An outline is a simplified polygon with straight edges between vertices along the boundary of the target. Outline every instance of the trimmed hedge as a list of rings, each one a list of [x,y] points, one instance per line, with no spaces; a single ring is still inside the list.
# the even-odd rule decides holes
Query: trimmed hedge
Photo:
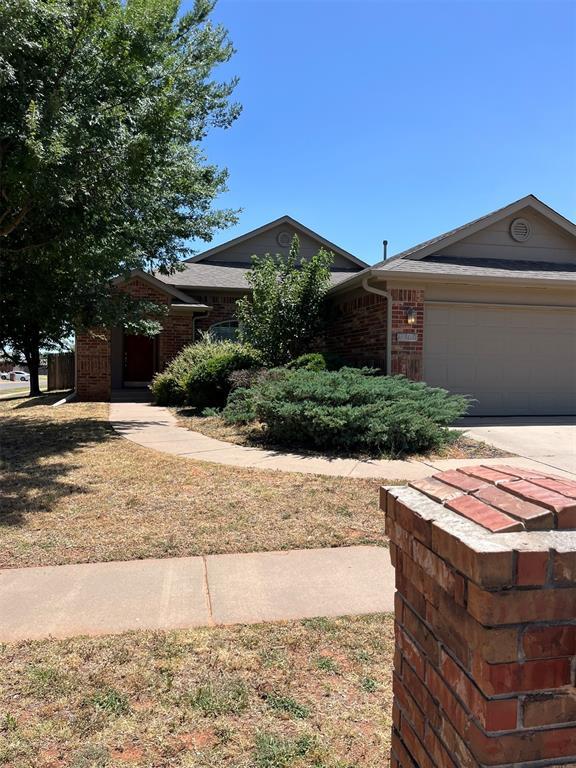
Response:
[[[430,451],[446,443],[452,437],[448,426],[467,412],[468,400],[461,395],[450,395],[446,390],[428,387],[425,383],[411,381],[401,376],[378,376],[370,369],[344,368],[337,372],[301,370],[287,372],[279,378],[259,382],[249,389],[238,389],[233,392],[223,413],[226,421],[242,423],[256,419],[265,425],[267,437],[272,443],[293,447],[366,452],[393,456]]]
[[[196,407],[221,407],[225,405],[232,386],[230,376],[235,370],[261,367],[262,362],[260,355],[254,349],[245,345],[237,344],[232,348],[220,350],[213,355],[197,363],[191,370],[185,379],[186,403]]]
[[[287,364],[286,368],[292,370],[302,369],[314,371],[332,370],[336,370],[342,367],[342,363],[338,357],[329,353],[311,352],[302,355],[296,358]]]
[[[188,405],[201,408],[206,407],[220,407],[225,404],[232,385],[230,379],[232,372],[241,369],[259,368],[263,365],[260,354],[248,345],[225,340],[219,342],[206,337],[197,343],[184,348],[162,373],[156,375],[151,385],[151,390],[156,404],[173,406]]]

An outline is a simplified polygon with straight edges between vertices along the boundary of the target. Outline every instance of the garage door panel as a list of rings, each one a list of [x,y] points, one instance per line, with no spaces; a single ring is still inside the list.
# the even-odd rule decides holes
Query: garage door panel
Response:
[[[455,305],[450,307],[426,305],[424,335],[424,379],[433,386],[441,386],[459,394],[469,394],[478,400],[470,412],[479,415],[567,415],[576,412],[576,312],[550,309],[502,308],[486,306]]]

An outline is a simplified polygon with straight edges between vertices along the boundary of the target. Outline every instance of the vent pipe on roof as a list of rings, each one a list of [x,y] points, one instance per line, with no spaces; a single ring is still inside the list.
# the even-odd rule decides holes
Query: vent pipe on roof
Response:
[[[383,260],[386,260],[387,258],[387,252],[388,240],[383,240]]]

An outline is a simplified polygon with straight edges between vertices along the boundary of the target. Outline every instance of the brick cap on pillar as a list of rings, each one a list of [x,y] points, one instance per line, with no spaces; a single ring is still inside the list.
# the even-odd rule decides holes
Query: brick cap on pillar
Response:
[[[576,529],[556,528],[543,529],[543,525],[561,525],[576,503],[576,483],[550,476],[532,474],[523,481],[539,490],[521,486],[522,497],[518,496],[517,485],[521,478],[507,474],[507,481],[495,476],[478,484],[468,482],[472,473],[495,468],[467,467],[462,472],[461,488],[457,488],[459,471],[439,473],[431,479],[416,481],[407,487],[383,487],[382,492],[382,507],[397,501],[404,508],[408,508],[420,519],[412,533],[434,551],[438,551],[469,579],[485,589],[496,589],[521,585],[527,586],[526,575],[517,573],[518,564],[526,563],[531,552],[534,563],[539,552],[553,554],[576,552]],[[544,573],[542,564],[538,584],[554,583],[559,579],[554,564]],[[563,493],[572,493],[569,497],[535,483],[562,483]],[[503,495],[496,498],[497,507],[490,503],[492,491]],[[540,494],[540,490],[553,494],[553,498]],[[573,616],[565,618],[576,618],[576,607]],[[510,504],[501,500],[505,496]],[[506,467],[509,472],[516,470]]]
[[[396,581],[395,620],[394,693],[391,764],[395,768],[556,768],[576,764],[576,482],[548,474],[502,466],[479,466],[439,474],[406,487],[383,487],[380,494]]]

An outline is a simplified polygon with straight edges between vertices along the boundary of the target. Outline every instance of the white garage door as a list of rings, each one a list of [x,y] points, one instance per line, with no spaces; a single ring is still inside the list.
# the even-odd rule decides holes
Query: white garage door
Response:
[[[576,413],[576,310],[505,308],[486,305],[471,305],[427,304],[425,310],[424,337],[424,380],[431,385],[443,387],[453,392],[472,395],[478,401],[471,410],[472,415],[571,415]]]

